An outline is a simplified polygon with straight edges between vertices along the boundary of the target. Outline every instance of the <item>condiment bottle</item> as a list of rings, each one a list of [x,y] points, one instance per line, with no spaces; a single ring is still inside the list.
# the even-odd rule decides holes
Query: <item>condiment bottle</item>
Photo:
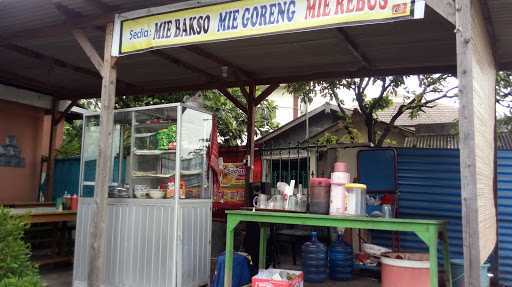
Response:
[[[78,210],[78,196],[76,194],[72,194],[74,195],[71,198],[71,210],[75,211]]]
[[[67,190],[64,195],[63,205],[63,209],[65,210],[69,210],[71,207],[71,197],[68,193]]]
[[[173,177],[169,177],[167,188],[166,194],[166,198],[170,198],[174,197],[175,193],[175,178]]]

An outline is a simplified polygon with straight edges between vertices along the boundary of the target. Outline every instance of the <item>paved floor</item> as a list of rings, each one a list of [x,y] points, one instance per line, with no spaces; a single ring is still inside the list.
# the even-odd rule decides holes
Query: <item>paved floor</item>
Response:
[[[41,270],[41,275],[44,285],[50,287],[71,287],[72,285],[73,270],[72,267],[57,267]]]
[[[47,270],[42,270],[42,278],[45,285],[49,287],[72,287],[72,267],[66,268],[59,268]],[[381,285],[375,280],[367,278],[357,278],[352,281],[348,282],[328,282],[320,284],[304,284],[305,287],[366,287],[377,287]]]

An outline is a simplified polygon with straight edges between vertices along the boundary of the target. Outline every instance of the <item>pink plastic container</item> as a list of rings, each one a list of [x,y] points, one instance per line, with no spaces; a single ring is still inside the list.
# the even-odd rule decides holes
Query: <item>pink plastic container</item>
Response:
[[[336,162],[334,166],[334,172],[348,172],[348,167],[347,163],[343,162]]]
[[[386,253],[381,259],[382,266],[381,267],[381,273],[382,287],[430,287],[430,266],[427,254],[407,253]]]

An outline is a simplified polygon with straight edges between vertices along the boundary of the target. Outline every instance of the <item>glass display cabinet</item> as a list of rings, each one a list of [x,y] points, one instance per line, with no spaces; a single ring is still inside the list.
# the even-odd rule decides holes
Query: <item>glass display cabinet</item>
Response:
[[[108,193],[107,254],[106,286],[201,286],[209,283],[210,266],[211,202],[211,189],[208,157],[212,128],[212,115],[197,108],[181,104],[164,105],[118,110],[114,113],[112,160]],[[73,286],[87,286],[87,261],[91,216],[94,212],[94,198],[99,136],[99,113],[84,115],[81,163],[79,212],[78,212]]]

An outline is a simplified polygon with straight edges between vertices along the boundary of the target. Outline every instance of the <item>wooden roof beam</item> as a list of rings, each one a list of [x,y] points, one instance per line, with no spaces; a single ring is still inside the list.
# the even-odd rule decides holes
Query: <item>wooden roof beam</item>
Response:
[[[79,29],[72,30],[73,35],[85,53],[93,64],[99,73],[101,80],[103,76],[103,61],[94,47],[83,31]],[[54,2],[54,6],[59,13],[69,21],[71,21],[71,19],[83,17],[83,14],[68,7],[58,2]],[[117,82],[119,82],[119,87],[121,90],[132,89],[136,87],[135,85],[122,80],[117,77]]]
[[[212,79],[220,82],[224,82],[226,80],[221,77],[201,69],[193,65],[188,63],[160,50],[155,50],[147,52],[172,64],[176,65],[182,68],[203,76],[209,79]]]
[[[69,104],[64,110],[56,119],[54,123],[54,126],[58,125],[65,117],[71,110],[73,107],[77,105],[78,100],[72,100]]]
[[[15,44],[6,44],[1,46],[2,48],[29,58],[37,60],[43,62],[47,62],[51,63],[57,67],[65,69],[84,75],[99,79],[102,76],[96,72],[97,71],[92,70],[72,64],[68,63],[64,61],[44,54]]]
[[[347,78],[354,78],[375,76],[406,75],[431,74],[439,73],[456,74],[456,64],[451,65],[442,65],[419,67],[400,67],[377,69],[361,69],[349,71],[342,70],[338,71],[314,72],[309,74],[260,78],[254,80],[255,85],[266,85],[297,82],[304,81],[323,80]],[[146,93],[173,92],[194,90],[238,88],[253,84],[246,81],[229,81],[221,82],[208,79],[204,83],[197,85],[189,85],[179,86],[169,85],[169,81],[164,81],[156,84],[152,82],[149,84],[140,83],[141,89],[131,91],[126,95],[140,95]],[[512,62],[509,64],[512,70]]]
[[[97,72],[83,67],[72,64],[51,56],[46,55],[37,51],[32,50],[19,45],[13,44],[5,44],[0,46],[2,48],[21,55],[30,58],[34,59],[38,61],[50,63],[57,67],[65,69],[77,73],[97,79],[102,79],[101,70]],[[125,89],[130,89],[135,87],[135,85],[119,79],[120,88]]]
[[[222,66],[223,66],[227,67],[231,69],[236,73],[248,80],[250,80],[255,77],[254,76],[251,72],[247,71],[240,67],[214,54],[203,49],[198,46],[187,46],[182,48],[194,54],[202,57]]]
[[[217,90],[222,94],[229,100],[238,108],[247,115],[248,113],[248,108],[243,104],[234,96],[230,93],[228,89],[224,88],[221,88]]]
[[[255,105],[257,106],[266,99],[276,90],[280,87],[280,84],[275,83],[270,85],[263,91],[258,96],[255,101]]]
[[[82,30],[74,30],[73,33],[74,37],[77,41],[81,47],[84,52],[88,57],[95,67],[100,74],[103,72],[103,61],[94,47],[85,34]]]
[[[9,43],[14,42],[18,40],[35,39],[47,37],[52,35],[65,34],[76,29],[85,29],[99,25],[104,25],[114,21],[115,14],[139,9],[146,8],[148,3],[144,2],[139,5],[132,7],[128,10],[106,4],[113,10],[109,11],[105,10],[105,13],[99,15],[83,16],[85,15],[69,18],[61,23],[42,26],[35,28],[18,31],[9,34],[3,35],[0,40],[0,44]],[[62,11],[66,10],[70,13],[69,9],[63,8]],[[88,1],[92,1],[99,2],[95,0],[85,0]],[[100,4],[96,3],[98,9]],[[61,3],[58,4],[63,6]],[[104,8],[108,6],[103,6]]]
[[[341,40],[344,41],[351,52],[361,63],[361,65],[365,68],[371,68],[372,64],[368,57],[365,54],[360,47],[350,36],[345,29],[341,28],[336,28],[336,33]]]
[[[91,4],[91,5],[100,11],[105,12],[110,12],[118,10],[119,8],[118,6],[114,6],[106,3],[100,0],[85,0],[84,2]]]
[[[241,89],[242,94],[245,98],[248,103],[251,96],[245,86],[240,86],[240,91]]]
[[[32,91],[37,92],[61,99],[74,98],[81,98],[86,95],[78,94],[66,88],[43,82],[37,79],[32,78],[9,71],[0,70],[0,83],[10,86],[16,87]]]
[[[81,13],[75,10],[70,8],[63,4],[59,2],[53,2],[53,5],[56,10],[63,16],[68,20],[71,19],[84,17],[85,16]]]
[[[426,4],[431,7],[431,8],[450,22],[455,25],[456,23],[456,13],[455,2],[452,0],[426,0]]]

